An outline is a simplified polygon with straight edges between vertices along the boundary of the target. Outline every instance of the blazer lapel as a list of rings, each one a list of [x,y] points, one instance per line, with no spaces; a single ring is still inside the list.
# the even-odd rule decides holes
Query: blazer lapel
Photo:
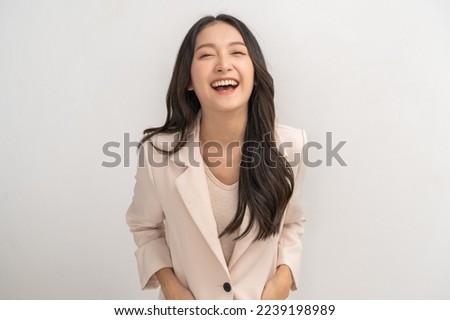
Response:
[[[187,167],[185,171],[175,179],[175,185],[188,211],[196,225],[216,257],[220,262],[227,274],[228,270],[218,235],[217,226],[213,212],[206,177],[203,159],[200,153],[199,138],[199,129],[200,113],[197,118],[197,124],[194,132],[189,135],[186,145],[178,151],[178,155],[173,154],[168,157],[179,165],[183,165]]]
[[[228,265],[228,268],[231,269],[232,267],[249,247],[251,245],[257,234],[257,228],[253,225],[248,234],[244,238],[237,241],[234,248],[233,252]],[[239,234],[243,233],[248,224],[250,219],[250,214],[247,206],[244,216],[243,221],[240,227]]]
[[[194,131],[188,136],[188,140],[185,146],[178,151],[178,155],[171,154],[169,158],[177,164],[185,166],[186,170],[179,176],[175,179],[175,185],[188,211],[196,225],[211,249],[227,273],[229,269],[233,266],[249,247],[255,238],[257,233],[257,229],[255,225],[251,228],[249,233],[242,239],[237,241],[228,265],[226,263],[218,235],[216,222],[213,214],[203,159],[200,153],[199,135],[201,112],[199,110]],[[242,225],[240,227],[239,234],[242,234],[249,222],[250,216],[249,210],[247,206],[244,216]]]

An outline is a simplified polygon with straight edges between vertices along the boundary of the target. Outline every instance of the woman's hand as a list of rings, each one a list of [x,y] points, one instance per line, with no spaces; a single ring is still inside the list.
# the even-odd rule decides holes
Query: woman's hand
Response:
[[[283,300],[288,298],[290,289],[293,283],[292,275],[290,269],[287,265],[280,265],[277,270],[274,276],[271,280],[267,282],[264,288],[261,296],[261,300]]]
[[[172,268],[163,268],[156,272],[156,276],[161,285],[161,289],[163,293],[166,300],[195,300],[195,299],[191,291],[186,288],[179,280],[174,273]]]

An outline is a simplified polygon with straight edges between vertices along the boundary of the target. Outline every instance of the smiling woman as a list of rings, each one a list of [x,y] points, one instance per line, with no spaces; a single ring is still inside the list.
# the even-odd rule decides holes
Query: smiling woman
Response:
[[[262,52],[254,36],[242,22],[231,16],[223,14],[216,17],[208,16],[197,21],[188,32],[179,50],[167,95],[167,119],[163,126],[145,130],[140,149],[140,158],[133,199],[127,213],[127,221],[138,247],[136,254],[142,289],[161,287],[161,298],[170,299],[286,299],[290,290],[298,289],[304,215],[300,203],[301,189],[305,168],[303,162],[295,161],[301,153],[306,140],[304,131],[279,124],[275,118],[273,79],[267,70]],[[154,166],[149,160],[168,158],[167,166]]]
[[[224,22],[218,21],[213,25],[207,27],[198,34],[196,41],[196,47],[191,67],[191,79],[192,83],[187,89],[194,90],[200,102],[204,116],[217,110],[238,112],[233,109],[246,109],[248,101],[252,92],[254,83],[254,71],[253,64],[241,34],[232,26]],[[216,90],[211,91],[211,87]],[[246,110],[240,110],[245,113]]]

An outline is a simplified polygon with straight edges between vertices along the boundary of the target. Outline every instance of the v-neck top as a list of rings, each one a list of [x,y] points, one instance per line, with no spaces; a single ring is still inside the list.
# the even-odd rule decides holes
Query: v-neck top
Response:
[[[237,209],[238,197],[238,182],[236,182],[231,185],[224,184],[211,172],[208,166],[204,164],[207,180],[212,209],[216,221],[218,234],[220,234],[232,220],[234,217]],[[231,234],[225,234],[219,238],[227,265],[229,262],[234,248],[235,242],[234,238],[237,237],[239,229]]]

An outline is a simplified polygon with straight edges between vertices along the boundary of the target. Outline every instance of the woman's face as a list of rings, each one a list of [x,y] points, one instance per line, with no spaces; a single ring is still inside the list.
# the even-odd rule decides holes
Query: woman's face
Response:
[[[191,66],[191,82],[189,86],[189,90],[194,90],[203,110],[205,111],[226,112],[233,111],[242,108],[247,108],[249,99],[253,89],[254,81],[254,68],[243,39],[239,32],[229,24],[220,21],[204,28],[197,36],[194,54]]]

